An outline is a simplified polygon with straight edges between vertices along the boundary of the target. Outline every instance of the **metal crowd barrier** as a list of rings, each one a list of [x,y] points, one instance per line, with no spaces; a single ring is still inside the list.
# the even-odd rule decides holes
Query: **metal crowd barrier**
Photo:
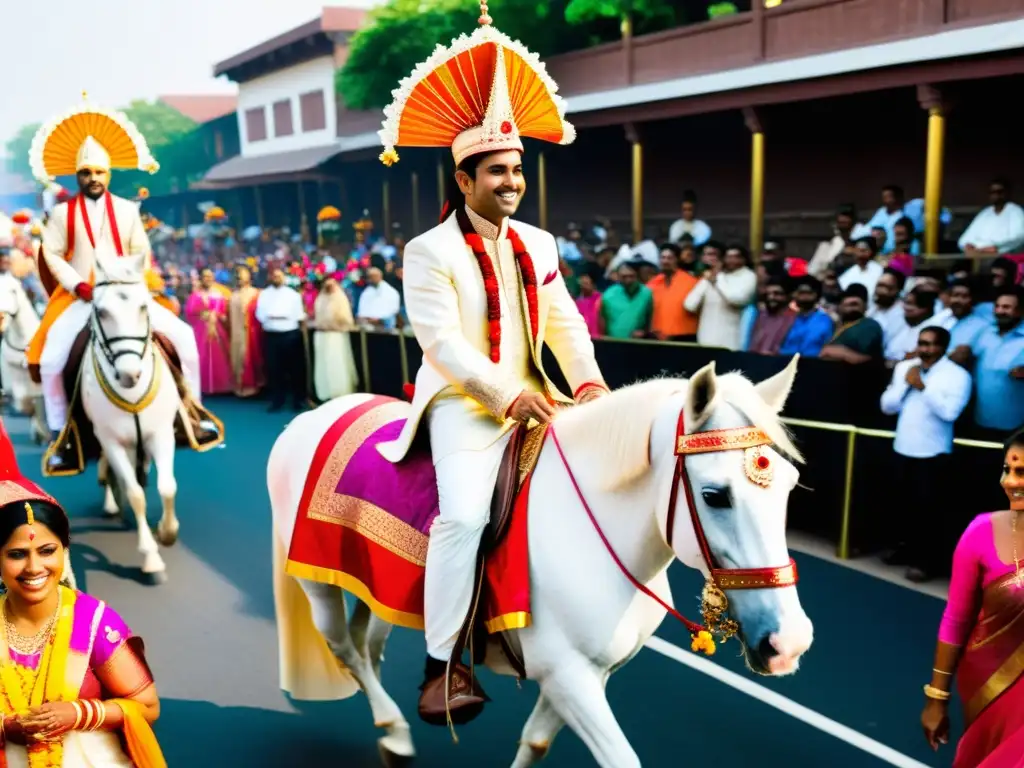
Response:
[[[858,436],[890,440],[894,439],[895,433],[890,430],[859,427],[855,425],[786,417],[782,417],[782,421],[789,426],[836,433],[845,433],[847,437],[844,460],[845,464],[839,536],[836,555],[841,559],[850,559],[850,527],[855,485],[855,461]],[[406,336],[415,339],[411,335],[394,331],[386,332],[361,329],[358,333],[359,341],[359,354],[362,366],[361,379],[363,386],[372,385],[371,362],[369,350],[369,336],[388,336],[398,339],[399,363],[403,385],[412,382],[408,352],[405,341]],[[699,347],[695,344],[682,342],[663,342],[648,340],[630,340],[602,339],[602,343],[660,345],[667,347]],[[957,437],[953,442],[958,446],[970,448],[1003,450],[1000,443]]]

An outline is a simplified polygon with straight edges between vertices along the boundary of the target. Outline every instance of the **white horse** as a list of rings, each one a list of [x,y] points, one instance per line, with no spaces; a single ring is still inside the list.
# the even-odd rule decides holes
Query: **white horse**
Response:
[[[182,403],[170,368],[155,345],[149,315],[149,291],[142,278],[146,256],[119,257],[97,249],[95,282],[90,319],[91,340],[82,361],[79,395],[103,454],[99,467],[100,481],[106,485],[104,511],[117,514],[122,498],[134,514],[137,525],[143,574],[154,582],[166,581],[166,566],[159,552],[156,538],[166,547],[175,544],[180,526],[175,512],[176,482],[174,475],[175,421]],[[158,492],[162,502],[162,516],[154,536],[147,521],[146,498],[143,485],[150,460],[156,468]]]
[[[41,400],[41,386],[32,381],[28,371],[25,351],[40,324],[40,319],[20,282],[15,279],[0,280],[0,319],[3,335],[0,341],[0,377],[7,392],[11,395],[12,405],[15,412],[31,416],[32,438],[38,444],[45,444],[49,439],[49,431],[46,427]]]
[[[782,453],[801,460],[778,416],[791,389],[796,370],[796,358],[784,372],[756,386],[740,374],[716,376],[713,363],[689,379],[657,379],[620,389],[600,399],[558,413],[543,448],[530,486],[529,554],[532,624],[509,638],[521,651],[528,677],[539,683],[540,697],[524,729],[513,767],[526,768],[543,758],[557,733],[566,724],[583,740],[598,764],[607,768],[629,768],[641,765],[607,702],[605,687],[610,674],[638,653],[663,620],[667,611],[632,585],[608,551],[612,549],[628,572],[667,603],[671,600],[666,569],[675,558],[709,575],[700,543],[703,538],[721,568],[761,568],[778,574],[790,562],[785,535],[787,500],[799,477],[796,468]],[[282,562],[290,544],[306,474],[321,438],[340,415],[367,399],[368,395],[344,396],[296,418],[276,441],[269,460],[268,479],[276,541],[274,565],[279,634],[287,617],[309,617],[348,677],[326,694],[340,699],[363,688],[376,725],[387,731],[378,743],[386,766],[405,763],[415,755],[409,724],[380,681],[379,665],[389,627],[359,601],[350,621],[341,589],[285,575]],[[800,604],[794,580],[782,588],[726,589],[749,667],[758,674],[792,674],[813,640],[813,627]],[[748,451],[726,450],[685,455],[685,472],[677,472],[676,443],[681,414],[687,435],[699,432],[697,440],[716,440],[710,431],[756,427],[773,445],[753,454],[756,464],[774,475],[769,483],[755,484]],[[301,656],[306,678],[337,672],[314,653]],[[495,673],[510,674],[512,669],[492,637],[486,663]],[[300,600],[309,602],[295,610],[281,608]],[[295,653],[295,649],[281,647],[282,660]],[[694,499],[696,517],[692,518],[687,497]],[[288,687],[282,663],[282,689]]]

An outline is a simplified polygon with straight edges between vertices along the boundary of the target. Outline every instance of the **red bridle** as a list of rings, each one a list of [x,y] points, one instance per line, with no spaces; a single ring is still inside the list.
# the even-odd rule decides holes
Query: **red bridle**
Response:
[[[791,558],[787,565],[740,569],[722,569],[709,544],[697,511],[691,483],[685,464],[685,455],[743,449],[745,453],[745,470],[749,480],[763,486],[770,484],[772,472],[769,458],[759,448],[772,442],[761,429],[747,427],[686,434],[684,412],[680,411],[675,440],[676,463],[667,511],[665,539],[670,549],[675,551],[672,545],[679,488],[683,488],[697,542],[710,574],[704,591],[702,611],[707,627],[686,618],[633,576],[618,557],[586,501],[563,452],[553,426],[548,430],[579,499],[607,550],[619,568],[636,589],[652,599],[686,626],[693,635],[707,630],[719,634],[723,640],[735,634],[738,625],[723,616],[729,604],[723,590],[777,588],[796,585],[798,578],[796,564]]]

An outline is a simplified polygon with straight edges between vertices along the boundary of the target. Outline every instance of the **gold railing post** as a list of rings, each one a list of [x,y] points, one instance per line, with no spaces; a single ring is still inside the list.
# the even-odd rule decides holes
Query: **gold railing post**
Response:
[[[841,559],[849,559],[849,546],[850,526],[854,481],[855,453],[857,433],[854,429],[848,433],[846,455],[842,513],[840,535],[837,550],[837,556]]]
[[[643,241],[643,148],[641,140],[635,125],[630,123],[625,126],[627,140],[631,143],[632,149],[631,219],[633,240],[634,245]]]
[[[360,353],[363,370],[363,388],[365,392],[372,393],[371,381],[370,364],[368,349],[367,331],[364,329],[359,329],[360,347]]]
[[[538,191],[539,225],[542,230],[548,230],[548,193],[547,178],[546,159],[545,155],[542,151],[538,156]]]
[[[764,239],[764,203],[765,181],[765,133],[760,117],[753,108],[745,108],[743,112],[746,125],[751,132],[751,183],[749,245],[751,257],[755,262],[759,261]]]
[[[403,329],[399,329],[397,336],[399,343],[400,367],[404,384],[410,383],[410,375],[408,357],[405,341],[406,335]]]

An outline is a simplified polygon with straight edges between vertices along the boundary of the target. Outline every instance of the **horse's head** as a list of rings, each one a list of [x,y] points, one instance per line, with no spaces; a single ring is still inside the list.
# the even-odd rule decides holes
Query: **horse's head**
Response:
[[[713,362],[691,377],[681,404],[678,398],[657,418],[652,434],[652,464],[667,475],[676,477],[677,449],[684,470],[675,482],[678,486],[674,511],[667,504],[658,506],[659,523],[665,531],[673,512],[678,519],[668,542],[680,560],[707,573],[709,553],[728,601],[730,616],[738,622],[748,665],[758,673],[785,674],[796,671],[799,659],[813,641],[813,628],[799,601],[794,574],[785,568],[790,561],[786,540],[787,499],[799,478],[793,462],[801,457],[778,418],[791,389],[798,365],[795,356],[787,369],[756,386],[740,374],[716,375]],[[695,505],[698,523],[693,523],[687,498]],[[682,445],[676,432],[682,426]],[[748,575],[729,571],[752,571]]]
[[[605,491],[619,495],[614,504],[639,512],[641,506],[651,511],[651,552],[662,551],[653,561],[668,562],[673,556],[710,577],[724,591],[729,617],[736,622],[750,669],[763,674],[786,674],[797,670],[799,657],[810,647],[814,630],[799,601],[785,535],[788,498],[799,477],[793,462],[802,459],[778,416],[791,390],[797,363],[796,358],[782,373],[757,385],[739,374],[716,375],[713,363],[689,379],[656,379],[619,390],[558,416],[558,431],[577,432],[580,439],[574,442],[578,457]],[[722,593],[709,590],[703,608],[720,606]],[[719,623],[718,630],[730,630],[728,623]]]
[[[144,355],[150,343],[149,292],[144,280],[144,271],[148,254],[119,258],[112,250],[101,246],[96,252],[96,279],[93,298],[94,331],[93,342],[113,368],[119,384],[129,390],[137,385],[142,375]]]

